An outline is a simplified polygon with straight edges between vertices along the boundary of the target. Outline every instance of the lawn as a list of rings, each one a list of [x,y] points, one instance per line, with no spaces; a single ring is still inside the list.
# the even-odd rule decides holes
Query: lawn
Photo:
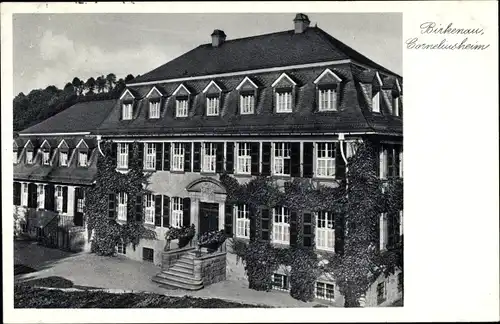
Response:
[[[214,298],[209,299],[189,297],[174,297],[157,294],[147,293],[112,293],[101,291],[89,290],[90,287],[81,287],[73,286],[72,282],[66,279],[59,277],[49,277],[14,284],[14,307],[17,308],[242,308],[257,307],[262,308],[267,306],[258,306],[227,301]],[[83,290],[75,291],[66,291],[55,289],[40,288],[42,287],[71,288],[78,288]]]

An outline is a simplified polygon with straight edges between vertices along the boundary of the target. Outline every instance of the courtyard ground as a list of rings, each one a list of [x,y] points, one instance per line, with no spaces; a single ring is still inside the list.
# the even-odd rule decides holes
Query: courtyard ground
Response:
[[[236,259],[234,255],[228,253],[228,265],[227,280],[209,286],[201,290],[193,292],[188,292],[180,290],[168,290],[153,282],[151,278],[161,270],[151,263],[134,261],[122,256],[112,257],[99,256],[89,253],[72,253],[44,247],[30,241],[14,241],[14,264],[32,268],[37,271],[16,275],[15,279],[16,282],[56,276],[72,281],[74,285],[107,289],[108,292],[128,293],[133,292],[148,292],[170,296],[188,296],[206,298],[217,298],[233,302],[257,305],[265,305],[275,307],[314,307],[317,303],[306,303],[293,299],[289,294],[276,291],[266,292],[256,291],[248,288],[248,281],[244,279],[239,271],[232,271],[236,268]]]

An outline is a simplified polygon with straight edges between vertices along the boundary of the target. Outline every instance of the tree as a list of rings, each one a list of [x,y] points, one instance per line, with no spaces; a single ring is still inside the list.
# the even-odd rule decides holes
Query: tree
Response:
[[[107,82],[104,76],[99,76],[96,80],[96,84],[98,93],[103,93],[106,87]]]
[[[116,75],[112,73],[109,73],[106,77],[107,84],[108,88],[108,91],[112,91],[116,83]]]
[[[127,83],[133,80],[134,78],[135,77],[131,74],[128,74],[125,79],[125,81],[124,79],[125,83]]]
[[[76,90],[78,95],[82,95],[83,94],[84,86],[84,82],[77,77],[75,77],[72,82],[72,84]]]
[[[65,91],[63,92],[69,93],[73,93],[75,92],[75,88],[72,83],[68,82],[65,86],[63,90]]]
[[[87,95],[93,95],[96,85],[96,80],[92,77],[90,77],[85,83],[85,88],[88,90]]]

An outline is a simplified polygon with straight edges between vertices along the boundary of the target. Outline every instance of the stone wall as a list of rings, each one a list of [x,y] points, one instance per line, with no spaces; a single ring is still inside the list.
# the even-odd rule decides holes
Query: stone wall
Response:
[[[189,247],[179,248],[162,252],[162,258],[161,267],[162,271],[166,271],[177,262],[177,261],[182,255],[191,251],[194,251],[195,247],[191,247],[187,246]]]
[[[195,258],[194,262],[194,266],[195,278],[201,278],[205,287],[211,284],[226,280],[226,252],[216,252],[209,254],[202,254],[202,256]]]

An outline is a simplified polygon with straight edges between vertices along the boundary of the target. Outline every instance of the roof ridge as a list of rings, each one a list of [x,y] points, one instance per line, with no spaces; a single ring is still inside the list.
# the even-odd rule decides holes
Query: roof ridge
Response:
[[[274,32],[263,34],[256,35],[243,37],[239,38],[232,39],[226,40],[225,39],[224,44],[226,43],[253,39],[261,37],[266,37],[272,35],[284,34],[288,33],[293,32],[292,28],[287,30]],[[210,47],[212,43],[205,43],[198,46],[198,47],[210,45]]]

